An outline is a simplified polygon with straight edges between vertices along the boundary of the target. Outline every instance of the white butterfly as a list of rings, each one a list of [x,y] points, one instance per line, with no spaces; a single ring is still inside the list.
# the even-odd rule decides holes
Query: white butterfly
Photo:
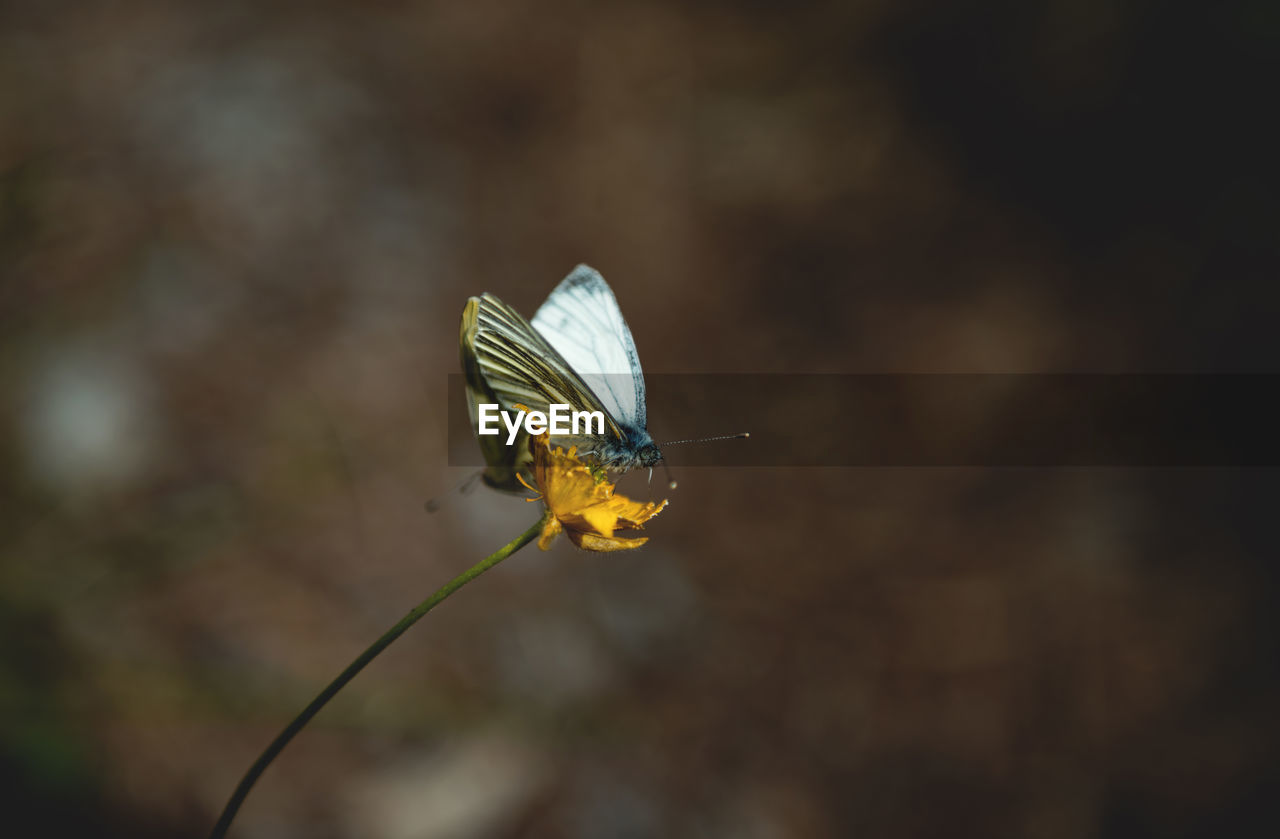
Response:
[[[552,403],[567,404],[575,411],[600,411],[605,417],[604,434],[552,438],[563,445],[573,445],[608,469],[621,472],[638,467],[651,467],[663,459],[646,428],[645,385],[634,341],[613,294],[601,274],[585,265],[579,265],[553,290],[530,322],[490,293],[470,298],[463,313],[460,340],[461,360],[467,382],[473,428],[477,421],[477,407],[480,402],[497,403],[506,411],[518,404],[546,413]],[[516,474],[525,469],[529,458],[524,435],[509,447],[501,436],[477,436],[486,460],[485,483],[500,489],[520,491]]]

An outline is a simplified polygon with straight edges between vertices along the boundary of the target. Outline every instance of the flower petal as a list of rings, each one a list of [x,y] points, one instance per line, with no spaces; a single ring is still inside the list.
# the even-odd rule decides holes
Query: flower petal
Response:
[[[663,509],[668,502],[638,502],[614,493],[615,486],[597,476],[586,462],[576,456],[576,449],[564,450],[550,446],[547,434],[530,437],[530,451],[533,457],[533,471],[537,489],[552,517],[544,527],[538,545],[545,551],[560,531],[565,530],[575,545],[592,551],[610,551],[636,548],[648,539],[620,539],[613,536],[617,529],[642,529],[643,524]]]
[[[631,539],[612,537],[608,538],[587,532],[571,531],[567,532],[572,542],[580,548],[596,552],[612,552],[637,548],[647,542],[649,537]]]

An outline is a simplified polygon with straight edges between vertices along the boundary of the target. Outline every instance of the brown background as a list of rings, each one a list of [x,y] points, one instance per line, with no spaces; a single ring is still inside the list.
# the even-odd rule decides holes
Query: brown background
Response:
[[[0,4],[0,798],[6,823],[38,819],[40,835],[201,836],[256,753],[350,658],[435,587],[524,528],[537,511],[519,500],[478,492],[429,517],[422,506],[468,474],[446,464],[447,374],[457,370],[457,322],[466,297],[488,289],[528,315],[574,263],[589,262],[610,279],[653,373],[1275,372],[1277,208],[1273,79],[1280,29],[1269,3],[1008,2],[811,4],[506,2],[28,3]],[[529,549],[475,583],[395,644],[288,748],[250,797],[233,834],[242,837],[1148,836],[1240,835],[1267,818],[1278,772],[1275,473],[1268,469],[688,469],[641,552],[611,557]],[[694,406],[649,405],[655,437],[719,433]],[[981,428],[982,405],[962,416],[903,417],[904,423]]]

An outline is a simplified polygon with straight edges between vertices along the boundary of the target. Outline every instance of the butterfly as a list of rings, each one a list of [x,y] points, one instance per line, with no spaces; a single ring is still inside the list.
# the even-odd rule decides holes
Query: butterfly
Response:
[[[480,403],[495,403],[508,412],[519,406],[546,413],[552,404],[566,404],[574,411],[600,411],[604,416],[603,433],[552,437],[560,445],[576,445],[579,451],[610,471],[623,472],[639,467],[653,467],[663,456],[646,429],[645,381],[632,336],[611,289],[598,271],[580,264],[552,291],[530,322],[489,292],[469,299],[463,313],[460,334],[460,352],[473,428],[477,427]],[[513,445],[507,445],[505,435],[476,435],[487,464],[482,476],[488,486],[507,491],[523,491],[516,475],[527,472],[530,456],[523,431]]]

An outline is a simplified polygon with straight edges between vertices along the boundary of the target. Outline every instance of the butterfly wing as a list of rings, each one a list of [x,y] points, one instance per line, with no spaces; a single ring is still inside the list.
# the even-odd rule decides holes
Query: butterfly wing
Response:
[[[599,273],[586,265],[578,265],[551,293],[532,318],[531,325],[589,387],[603,405],[607,415],[619,425],[642,431],[646,428],[645,382],[633,338],[611,289]]]
[[[460,337],[460,355],[467,384],[472,424],[476,427],[479,402],[497,403],[505,410],[512,410],[516,403],[546,414],[551,403],[568,404],[573,411],[601,412],[605,417],[605,436],[616,441],[622,439],[622,433],[609,410],[557,350],[520,315],[493,295],[487,294],[469,299],[463,315]],[[477,435],[487,466],[484,475],[486,483],[496,488],[514,491],[521,490],[515,475],[525,470],[529,459],[523,435],[511,446],[506,445],[506,434],[504,430],[500,435]],[[563,438],[567,444],[577,444],[585,450],[593,448],[591,439]]]
[[[467,301],[462,318],[460,336],[460,355],[468,396],[468,407],[472,428],[478,429],[478,407],[480,403],[502,404],[496,393],[485,379],[476,345],[476,337],[479,331],[479,313],[482,302],[481,298],[473,297]],[[516,475],[527,468],[530,457],[524,446],[505,446],[505,437],[501,435],[480,435],[475,435],[486,464],[482,476],[485,483],[496,489],[518,493],[521,487]]]

